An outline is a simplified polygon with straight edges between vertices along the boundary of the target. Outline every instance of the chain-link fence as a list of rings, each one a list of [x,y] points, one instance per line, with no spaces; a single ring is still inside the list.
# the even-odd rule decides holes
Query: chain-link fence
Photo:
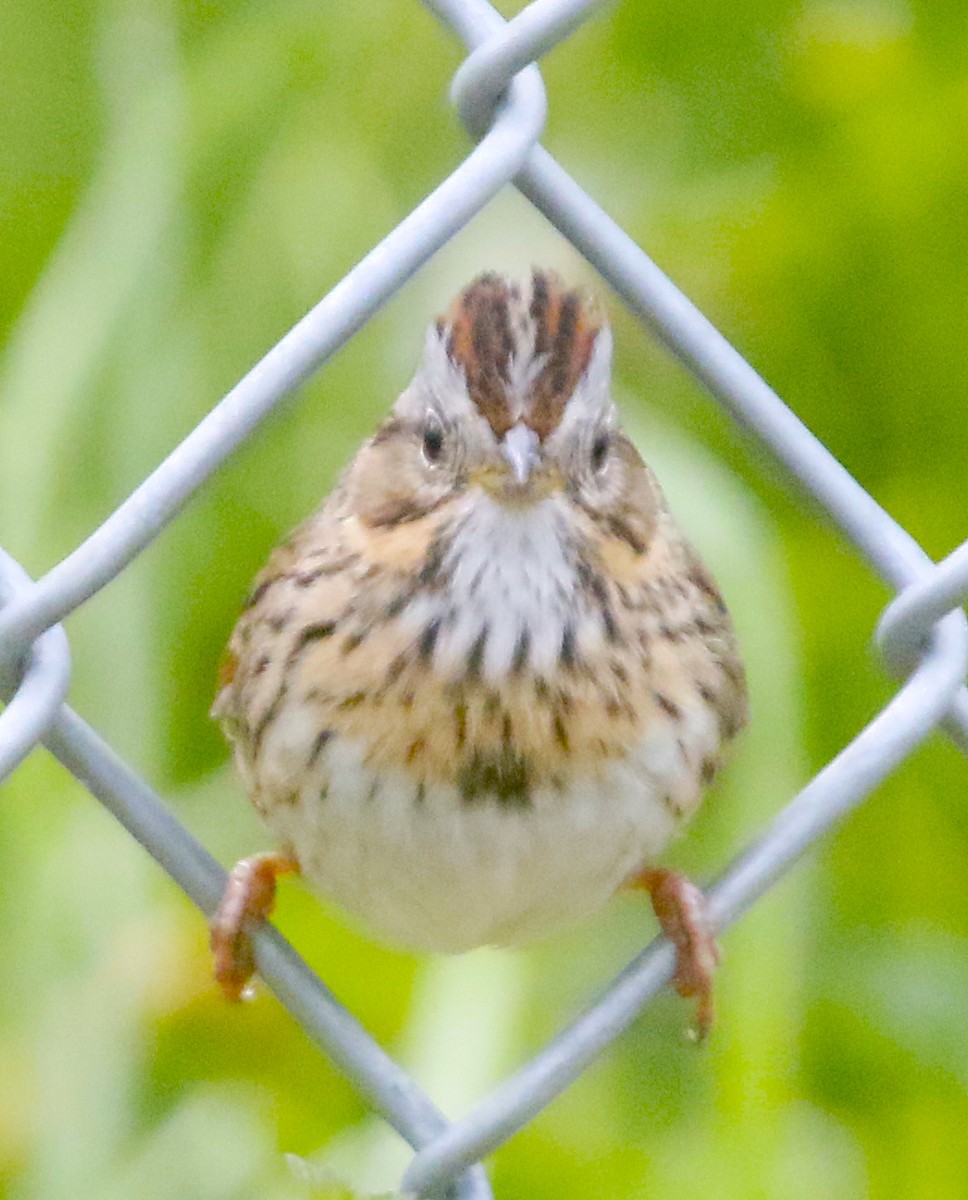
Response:
[[[477,145],[463,162],[252,369],[139,488],[80,546],[35,583],[8,556],[0,554],[0,680],[8,704],[0,717],[0,779],[5,778],[36,745],[43,744],[101,801],[208,916],[222,895],[225,873],[142,782],[64,702],[70,674],[70,648],[58,622],[82,605],[145,548],[212,472],[248,437],[271,408],[321,366],[407,279],[511,181],[595,267],[629,307],[824,509],[877,573],[899,593],[881,621],[877,640],[890,668],[908,679],[881,712],[783,809],[763,835],[724,872],[708,894],[712,920],[720,929],[736,921],[840,816],[858,804],[940,724],[968,754],[968,625],[958,608],[968,588],[968,543],[937,566],[807,430],[747,363],[630,239],[538,144],[547,108],[536,61],[588,17],[596,0],[536,0],[507,23],[483,0],[425,0],[426,5],[471,51],[453,82],[452,98]],[[673,949],[660,939],[640,954],[582,1016],[459,1121],[449,1124],[403,1069],[390,1059],[274,929],[266,926],[255,935],[258,969],[277,996],[363,1096],[417,1151],[400,1185],[404,1191],[479,1199],[492,1195],[479,1160],[514,1134],[568,1085],[621,1033],[672,975]]]

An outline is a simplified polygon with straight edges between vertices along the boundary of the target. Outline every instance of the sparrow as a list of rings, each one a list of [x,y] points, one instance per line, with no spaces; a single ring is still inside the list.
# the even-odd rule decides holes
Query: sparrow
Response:
[[[428,331],[416,374],[328,498],[272,555],[255,582],[231,638],[213,711],[230,739],[243,784],[280,849],[237,863],[211,927],[216,977],[228,998],[239,998],[255,968],[249,932],[272,908],[277,875],[293,870],[392,945],[438,952],[528,942],[590,917],[624,886],[644,888],[678,953],[674,987],[697,1000],[698,1034],[713,1023],[713,974],[719,958],[699,889],[659,863],[664,850],[692,817],[747,713],[745,674],[727,609],[714,580],[672,517],[658,482],[622,429],[610,387],[612,338],[597,303],[542,269],[523,284],[489,272],[472,281]]]

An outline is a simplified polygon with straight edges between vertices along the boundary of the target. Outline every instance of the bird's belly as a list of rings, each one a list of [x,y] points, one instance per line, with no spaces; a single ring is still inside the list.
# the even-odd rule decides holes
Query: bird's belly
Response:
[[[366,766],[363,746],[346,737],[334,739],[319,756],[318,772],[295,792],[275,789],[258,804],[277,839],[294,850],[307,881],[391,943],[413,948],[455,952],[484,944],[518,944],[573,923],[600,909],[639,864],[655,858],[684,822],[683,809],[670,797],[683,792],[682,765],[671,733],[668,747],[645,741],[640,752],[601,764],[595,771],[533,786],[526,802],[503,803],[485,795],[468,802],[452,784],[418,782],[407,772]],[[661,761],[671,777],[654,768]]]

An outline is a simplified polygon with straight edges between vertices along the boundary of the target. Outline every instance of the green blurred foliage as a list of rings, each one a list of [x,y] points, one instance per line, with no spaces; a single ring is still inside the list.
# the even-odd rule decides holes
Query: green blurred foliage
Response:
[[[461,51],[414,0],[248,3],[237,0],[7,0],[0,43],[0,541],[38,575],[83,539],[288,327],[460,160],[467,143],[444,99]],[[965,536],[960,496],[967,450],[968,22],[953,0],[712,0],[699,8],[622,0],[548,57],[549,147],[716,321],[853,473],[937,557]],[[720,1028],[702,1053],[683,1043],[684,1007],[663,997],[582,1080],[494,1158],[499,1194],[532,1197],[968,1197],[968,903],[964,763],[941,739],[925,748],[725,939]],[[0,936],[7,984],[0,995],[0,1194],[20,1200],[343,1196],[343,1185],[386,1194],[407,1157],[269,995],[230,1011],[209,982],[204,923],[156,867],[56,764],[37,752],[4,789],[0,817]],[[275,540],[314,504],[409,375],[423,325],[476,269],[550,262],[574,278],[594,279],[559,236],[510,191],[457,238],[231,460],[134,566],[69,620],[76,708],[163,792],[184,821],[226,862],[265,844],[206,715],[218,656],[248,581]],[[729,774],[674,859],[702,877],[718,869],[883,703],[893,689],[868,647],[887,591],[696,384],[616,304],[617,392],[642,447],[724,585],[749,659],[755,722]],[[641,904],[623,899],[586,927],[531,950],[422,961],[376,947],[295,885],[285,887],[278,922],[364,1022],[456,1114],[572,1017],[649,935]]]

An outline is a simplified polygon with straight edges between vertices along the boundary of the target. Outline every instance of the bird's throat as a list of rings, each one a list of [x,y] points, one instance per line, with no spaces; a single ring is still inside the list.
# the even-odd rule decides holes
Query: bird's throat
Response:
[[[528,505],[509,505],[479,492],[439,530],[435,552],[440,566],[433,585],[412,605],[413,618],[426,628],[429,622],[437,622],[432,664],[447,676],[469,669],[494,682],[525,670],[551,671],[558,661],[566,626],[574,617],[579,586],[579,551],[560,498],[554,496]]]

